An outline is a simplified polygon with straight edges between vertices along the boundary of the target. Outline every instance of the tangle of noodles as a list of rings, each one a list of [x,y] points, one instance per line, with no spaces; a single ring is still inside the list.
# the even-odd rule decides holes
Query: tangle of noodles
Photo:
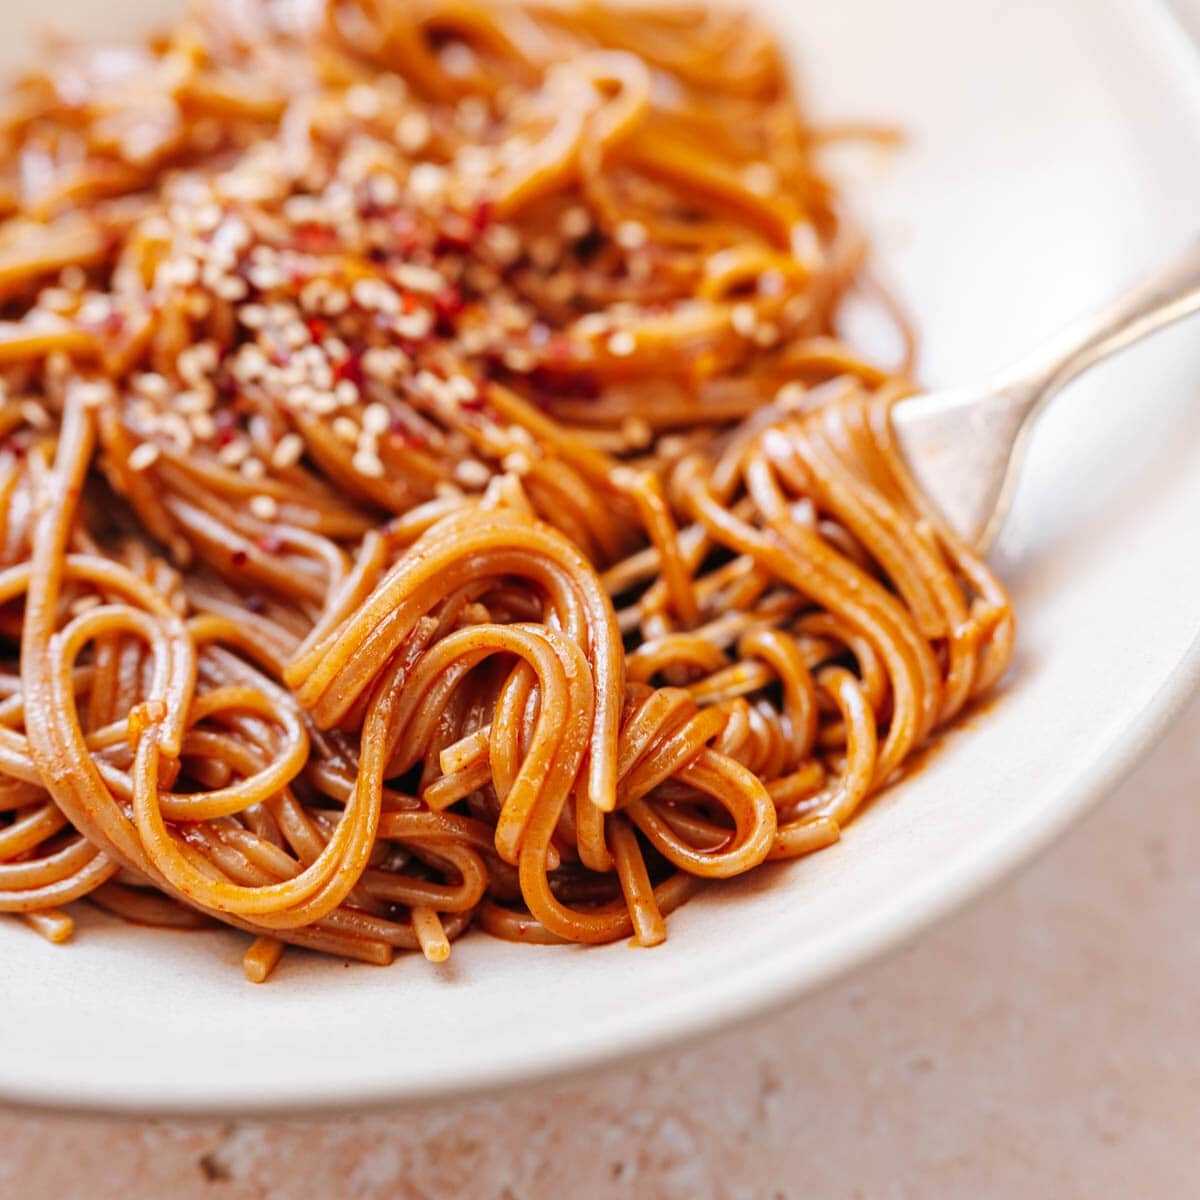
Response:
[[[447,0],[226,0],[137,48],[61,47],[10,88],[0,127],[0,907],[54,942],[72,933],[66,906],[84,899],[136,923],[191,929],[223,922],[252,934],[246,975],[265,980],[288,943],[381,964],[404,948],[441,962],[468,926],[527,943],[663,941],[664,917],[702,884],[825,848],[922,745],[1005,672],[1014,622],[1002,587],[925,505],[902,470],[887,415],[909,372],[872,366],[838,340],[838,313],[849,290],[864,287],[863,244],[817,164],[826,133],[804,123],[772,40],[743,16],[716,11]]]

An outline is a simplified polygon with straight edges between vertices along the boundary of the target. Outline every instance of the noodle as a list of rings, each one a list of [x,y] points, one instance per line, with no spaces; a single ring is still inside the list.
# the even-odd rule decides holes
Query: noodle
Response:
[[[838,137],[888,137],[872,127],[811,128],[797,109],[774,41],[737,13],[441,0],[215,1],[155,40],[120,53],[70,46],[10,87],[0,137],[0,907],[53,943],[72,935],[71,904],[85,900],[138,925],[246,930],[245,976],[265,982],[289,944],[382,965],[403,949],[442,963],[467,928],[534,944],[664,941],[669,914],[701,886],[826,848],[920,748],[1001,677],[1012,655],[1013,619],[1003,587],[928,507],[903,470],[887,414],[909,388],[912,346],[894,371],[864,360],[838,338],[838,314],[852,289],[888,301],[864,270],[864,243],[819,167],[821,147]]]

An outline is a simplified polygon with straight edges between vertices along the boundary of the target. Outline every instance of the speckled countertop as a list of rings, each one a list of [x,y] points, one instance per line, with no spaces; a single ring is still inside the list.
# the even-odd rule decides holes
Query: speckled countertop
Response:
[[[566,1200],[900,1200],[1141,1197],[1180,1200],[1200,1198],[1200,705],[1197,700],[1112,798],[1023,875],[912,946],[780,1014],[687,1051],[514,1098],[353,1119],[291,1122],[142,1122],[68,1118],[0,1111],[0,1200]],[[1200,33],[1200,0],[1175,0],[1184,18]]]

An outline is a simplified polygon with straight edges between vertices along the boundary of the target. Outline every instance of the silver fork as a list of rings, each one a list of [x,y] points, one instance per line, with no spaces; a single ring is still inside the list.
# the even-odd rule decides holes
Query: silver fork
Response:
[[[1122,294],[1100,311],[1073,324],[1032,354],[980,386],[947,389],[903,399],[892,410],[892,425],[911,473],[954,530],[981,552],[987,549],[1007,514],[1032,424],[1051,399],[1085,370],[1167,325],[1200,310],[1200,239],[1196,239],[1180,257]]]

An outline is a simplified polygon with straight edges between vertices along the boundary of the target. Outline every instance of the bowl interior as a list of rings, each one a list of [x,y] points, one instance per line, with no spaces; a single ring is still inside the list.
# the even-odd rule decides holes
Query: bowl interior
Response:
[[[1072,388],[1045,418],[995,560],[1016,594],[1020,656],[1001,696],[951,735],[920,771],[876,801],[831,851],[705,893],[671,918],[669,942],[656,950],[517,947],[472,935],[437,969],[410,955],[384,971],[293,953],[268,988],[249,987],[240,974],[241,934],[157,934],[84,913],[74,943],[54,949],[12,922],[1,922],[0,1099],[91,1107],[187,1111],[282,1108],[428,1098],[570,1069],[702,1031],[812,987],[944,913],[1048,841],[1143,748],[1196,673],[1200,559],[1193,551],[1200,520],[1200,350],[1193,326],[1165,334]],[[1042,5],[762,0],[760,6],[793,49],[804,89],[819,114],[893,121],[911,135],[902,152],[842,151],[839,165],[874,236],[883,274],[914,311],[923,337],[922,374],[931,384],[971,379],[1023,349],[1173,250],[1193,230],[1200,187],[1200,76],[1189,44],[1157,5],[1081,0]],[[58,0],[57,25],[103,35],[177,12],[174,0]],[[29,57],[36,10],[3,5],[0,48]]]

